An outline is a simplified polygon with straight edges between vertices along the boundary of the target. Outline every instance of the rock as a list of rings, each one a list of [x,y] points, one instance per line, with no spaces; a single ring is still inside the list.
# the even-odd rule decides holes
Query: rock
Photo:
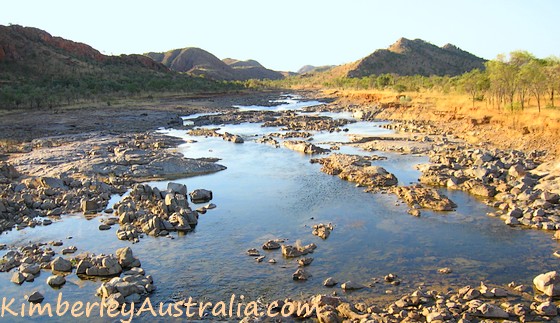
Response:
[[[169,182],[167,186],[167,190],[172,193],[177,194],[179,194],[185,196],[187,195],[187,189],[186,185],[173,182]]]
[[[299,265],[300,266],[302,267],[310,265],[312,263],[313,259],[312,257],[304,257],[297,260],[297,261]]]
[[[426,321],[430,323],[431,322],[443,322],[444,320],[444,314],[438,311],[433,311],[435,312],[431,312],[426,315]]]
[[[320,223],[322,224],[314,225],[313,228],[312,234],[318,236],[323,239],[327,239],[331,232],[334,228],[332,224],[331,223],[324,225],[326,224]]]
[[[311,275],[307,273],[304,269],[300,267],[294,272],[292,276],[293,278],[293,280],[307,280]]]
[[[72,270],[72,263],[69,261],[61,257],[56,257],[51,263],[51,270],[61,272],[71,272]]]
[[[558,315],[558,307],[552,302],[548,301],[542,303],[537,306],[536,310],[537,314],[547,316],[551,316],[553,317]]]
[[[66,248],[65,248],[61,250],[61,253],[64,255],[68,254],[72,254],[76,252],[77,251],[77,247],[75,246],[71,246]]]
[[[553,297],[560,296],[560,275],[555,271],[551,271],[544,274],[540,274],[533,279],[533,282],[537,289],[542,292],[549,297]]]
[[[65,284],[66,282],[65,276],[55,275],[47,278],[47,284],[52,287],[55,288],[59,287]]]
[[[208,202],[213,199],[212,191],[204,189],[197,189],[190,193],[191,202],[196,203],[204,203]]]
[[[412,186],[402,186],[400,187],[396,187],[392,190],[397,196],[405,201],[409,206],[419,205],[424,208],[439,211],[452,211],[458,206],[446,196],[431,188]]]
[[[340,323],[342,319],[339,319],[336,309],[332,306],[328,305],[327,306],[323,306],[318,308],[317,311],[317,317],[320,323]]]
[[[58,178],[47,177],[43,177],[38,179],[40,184],[43,188],[58,189],[68,189],[63,180]]]
[[[24,281],[25,283],[25,277],[22,273],[18,272],[14,272],[14,273],[11,278],[11,282],[12,282],[19,285],[23,284]]]
[[[116,254],[118,261],[119,265],[123,268],[125,268],[140,267],[141,265],[139,260],[133,256],[132,248],[128,247],[124,247],[126,248],[121,248],[116,250]]]
[[[29,295],[26,295],[25,299],[26,298],[28,302],[33,303],[40,303],[44,300],[44,296],[40,293],[37,291],[35,291]]]
[[[325,153],[331,151],[328,149],[324,149],[306,141],[299,141],[287,140],[283,142],[283,144],[286,148],[306,154],[320,154]]]
[[[363,289],[364,287],[363,285],[356,283],[352,281],[348,281],[346,282],[341,284],[341,288],[344,290],[356,290]]]
[[[508,175],[511,177],[516,179],[521,177],[525,175],[527,173],[525,168],[521,165],[519,164],[515,164],[508,169]]]
[[[99,206],[96,200],[84,199],[81,202],[81,208],[82,212],[86,214],[95,213],[98,211],[99,207]]]
[[[438,273],[443,274],[448,274],[452,273],[452,269],[448,267],[446,267],[438,269]]]
[[[341,316],[349,319],[353,321],[358,322],[363,319],[365,319],[369,316],[366,314],[359,314],[355,312],[352,305],[348,303],[342,303],[337,307],[337,311],[339,312]]]
[[[273,250],[281,248],[281,246],[277,241],[273,240],[270,240],[263,244],[262,249],[267,250]]]
[[[32,264],[24,263],[20,265],[19,270],[22,274],[27,274],[36,275],[40,272],[41,268],[39,264],[31,263]]]
[[[100,224],[98,228],[100,231],[104,231],[112,229],[111,228],[111,226],[106,224]]]
[[[298,257],[311,253],[315,250],[317,246],[315,244],[311,243],[311,244],[304,246],[299,246],[295,247],[290,245],[282,245],[281,247],[283,256],[289,258]]]
[[[252,248],[247,250],[247,254],[250,256],[256,257],[260,256],[260,254],[258,250],[254,248]]]
[[[328,277],[323,283],[324,286],[328,287],[332,287],[336,285],[337,283],[337,281],[332,277]]]
[[[543,191],[541,194],[541,199],[552,204],[558,204],[560,200],[560,195],[556,193],[552,193],[548,191]]]
[[[482,305],[477,308],[478,313],[477,314],[482,317],[489,318],[496,318],[507,319],[510,315],[505,311],[499,307],[495,305],[487,303],[483,303]]]

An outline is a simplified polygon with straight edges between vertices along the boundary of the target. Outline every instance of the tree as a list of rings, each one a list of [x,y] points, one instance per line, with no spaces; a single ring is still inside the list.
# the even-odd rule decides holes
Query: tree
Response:
[[[470,95],[472,101],[472,105],[474,109],[476,99],[485,91],[490,87],[489,79],[486,74],[477,69],[471,71],[462,75],[461,79],[459,81],[461,88]]]

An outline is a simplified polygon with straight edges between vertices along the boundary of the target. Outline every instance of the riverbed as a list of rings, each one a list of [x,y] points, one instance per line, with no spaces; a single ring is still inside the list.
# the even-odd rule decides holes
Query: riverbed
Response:
[[[63,241],[65,246],[76,245],[79,252],[114,253],[117,248],[131,246],[147,274],[153,275],[157,290],[150,296],[154,303],[189,298],[214,301],[228,300],[232,294],[244,295],[247,299],[269,301],[286,297],[305,298],[320,293],[333,293],[321,283],[330,275],[340,282],[351,280],[369,287],[346,294],[351,298],[359,299],[409,291],[421,286],[450,286],[477,285],[482,281],[505,285],[512,280],[529,286],[534,276],[556,268],[559,260],[551,255],[558,245],[549,234],[539,231],[508,227],[500,220],[486,215],[492,208],[464,192],[441,190],[459,206],[454,212],[423,211],[419,218],[407,214],[408,207],[393,195],[367,193],[353,184],[320,172],[320,165],[310,163],[311,156],[289,150],[255,142],[260,136],[273,132],[281,132],[280,128],[264,128],[254,122],[236,125],[219,125],[220,131],[241,135],[246,141],[242,144],[236,144],[213,137],[190,137],[185,130],[161,129],[162,133],[182,138],[187,142],[175,148],[189,158],[209,157],[218,158],[227,170],[208,175],[180,179],[173,181],[187,185],[189,191],[199,188],[211,190],[217,207],[200,216],[198,224],[193,232],[156,238],[146,237],[136,244],[117,240],[114,227],[106,232],[97,230],[101,216],[87,221],[82,215],[66,215],[50,226],[24,229],[3,234],[0,241],[12,247],[34,242]],[[48,302],[54,302],[60,291],[66,300],[95,301],[100,281],[81,280],[74,274],[67,276],[68,282],[59,290],[53,290],[44,282],[48,276],[44,273],[33,282],[17,286],[9,281],[10,273],[1,273],[0,288],[5,295],[23,300],[23,295],[35,290],[41,291]],[[248,248],[258,248],[269,239],[284,239],[287,244],[317,244],[312,263],[306,270],[313,276],[305,282],[292,280],[292,274],[297,268],[296,260],[283,258],[280,251],[260,251],[267,258],[260,263],[245,253]],[[427,157],[392,153],[367,152],[339,143],[341,153],[380,155],[388,159],[374,162],[396,175],[401,186],[416,183],[420,173],[413,166],[428,161]],[[313,142],[327,149],[333,142],[346,143],[350,134],[377,135],[390,133],[381,122],[356,122],[347,125],[348,132],[313,132]],[[320,102],[307,102],[290,96],[280,98],[282,105],[238,107],[242,109],[297,110]],[[313,225],[331,222],[335,227],[329,238],[323,240],[311,234]],[[402,284],[395,286],[383,283],[383,276],[390,273],[397,274]],[[443,267],[452,268],[452,274],[442,275],[436,271]],[[147,183],[165,190],[168,181]],[[336,114],[328,113],[330,117],[351,118],[349,113]],[[334,287],[339,294],[345,294],[340,288]],[[278,261],[274,264],[267,262],[273,258]]]

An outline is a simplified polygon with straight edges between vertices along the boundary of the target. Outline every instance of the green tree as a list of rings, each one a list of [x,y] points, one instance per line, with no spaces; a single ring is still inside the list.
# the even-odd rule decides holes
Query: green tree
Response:
[[[478,69],[475,69],[462,75],[459,81],[460,87],[471,97],[472,103],[474,109],[476,99],[480,97],[490,86],[490,82],[486,74],[482,72]]]

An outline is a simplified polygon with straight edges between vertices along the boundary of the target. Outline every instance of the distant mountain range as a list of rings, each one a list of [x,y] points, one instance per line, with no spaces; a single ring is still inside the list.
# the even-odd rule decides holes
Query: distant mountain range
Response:
[[[202,49],[193,47],[177,49],[161,53],[152,52],[144,54],[155,61],[163,64],[174,71],[188,73],[194,75],[201,75],[212,79],[223,80],[233,80],[268,79],[275,80],[284,78],[283,74],[266,68],[258,62],[254,60],[241,61],[239,60],[228,58],[221,60],[212,54]]]
[[[53,36],[40,29],[15,25],[0,26],[0,83],[11,82],[23,78],[43,79],[51,75],[61,76],[68,75],[75,77],[100,73],[106,78],[115,73],[157,73],[172,74],[176,72],[199,76],[216,80],[281,79],[294,73],[277,72],[266,68],[254,60],[241,61],[229,58],[221,60],[212,54],[202,49],[192,47],[173,50],[161,53],[152,52],[141,55],[129,55],[111,56],[105,55],[88,45]],[[400,75],[458,75],[476,68],[483,69],[485,60],[449,44],[439,47],[419,39],[411,40],[402,38],[386,49],[380,49],[355,62],[338,66],[325,66],[317,67],[308,65],[301,68],[298,74],[323,73],[329,77],[361,77],[375,74],[392,73]]]

